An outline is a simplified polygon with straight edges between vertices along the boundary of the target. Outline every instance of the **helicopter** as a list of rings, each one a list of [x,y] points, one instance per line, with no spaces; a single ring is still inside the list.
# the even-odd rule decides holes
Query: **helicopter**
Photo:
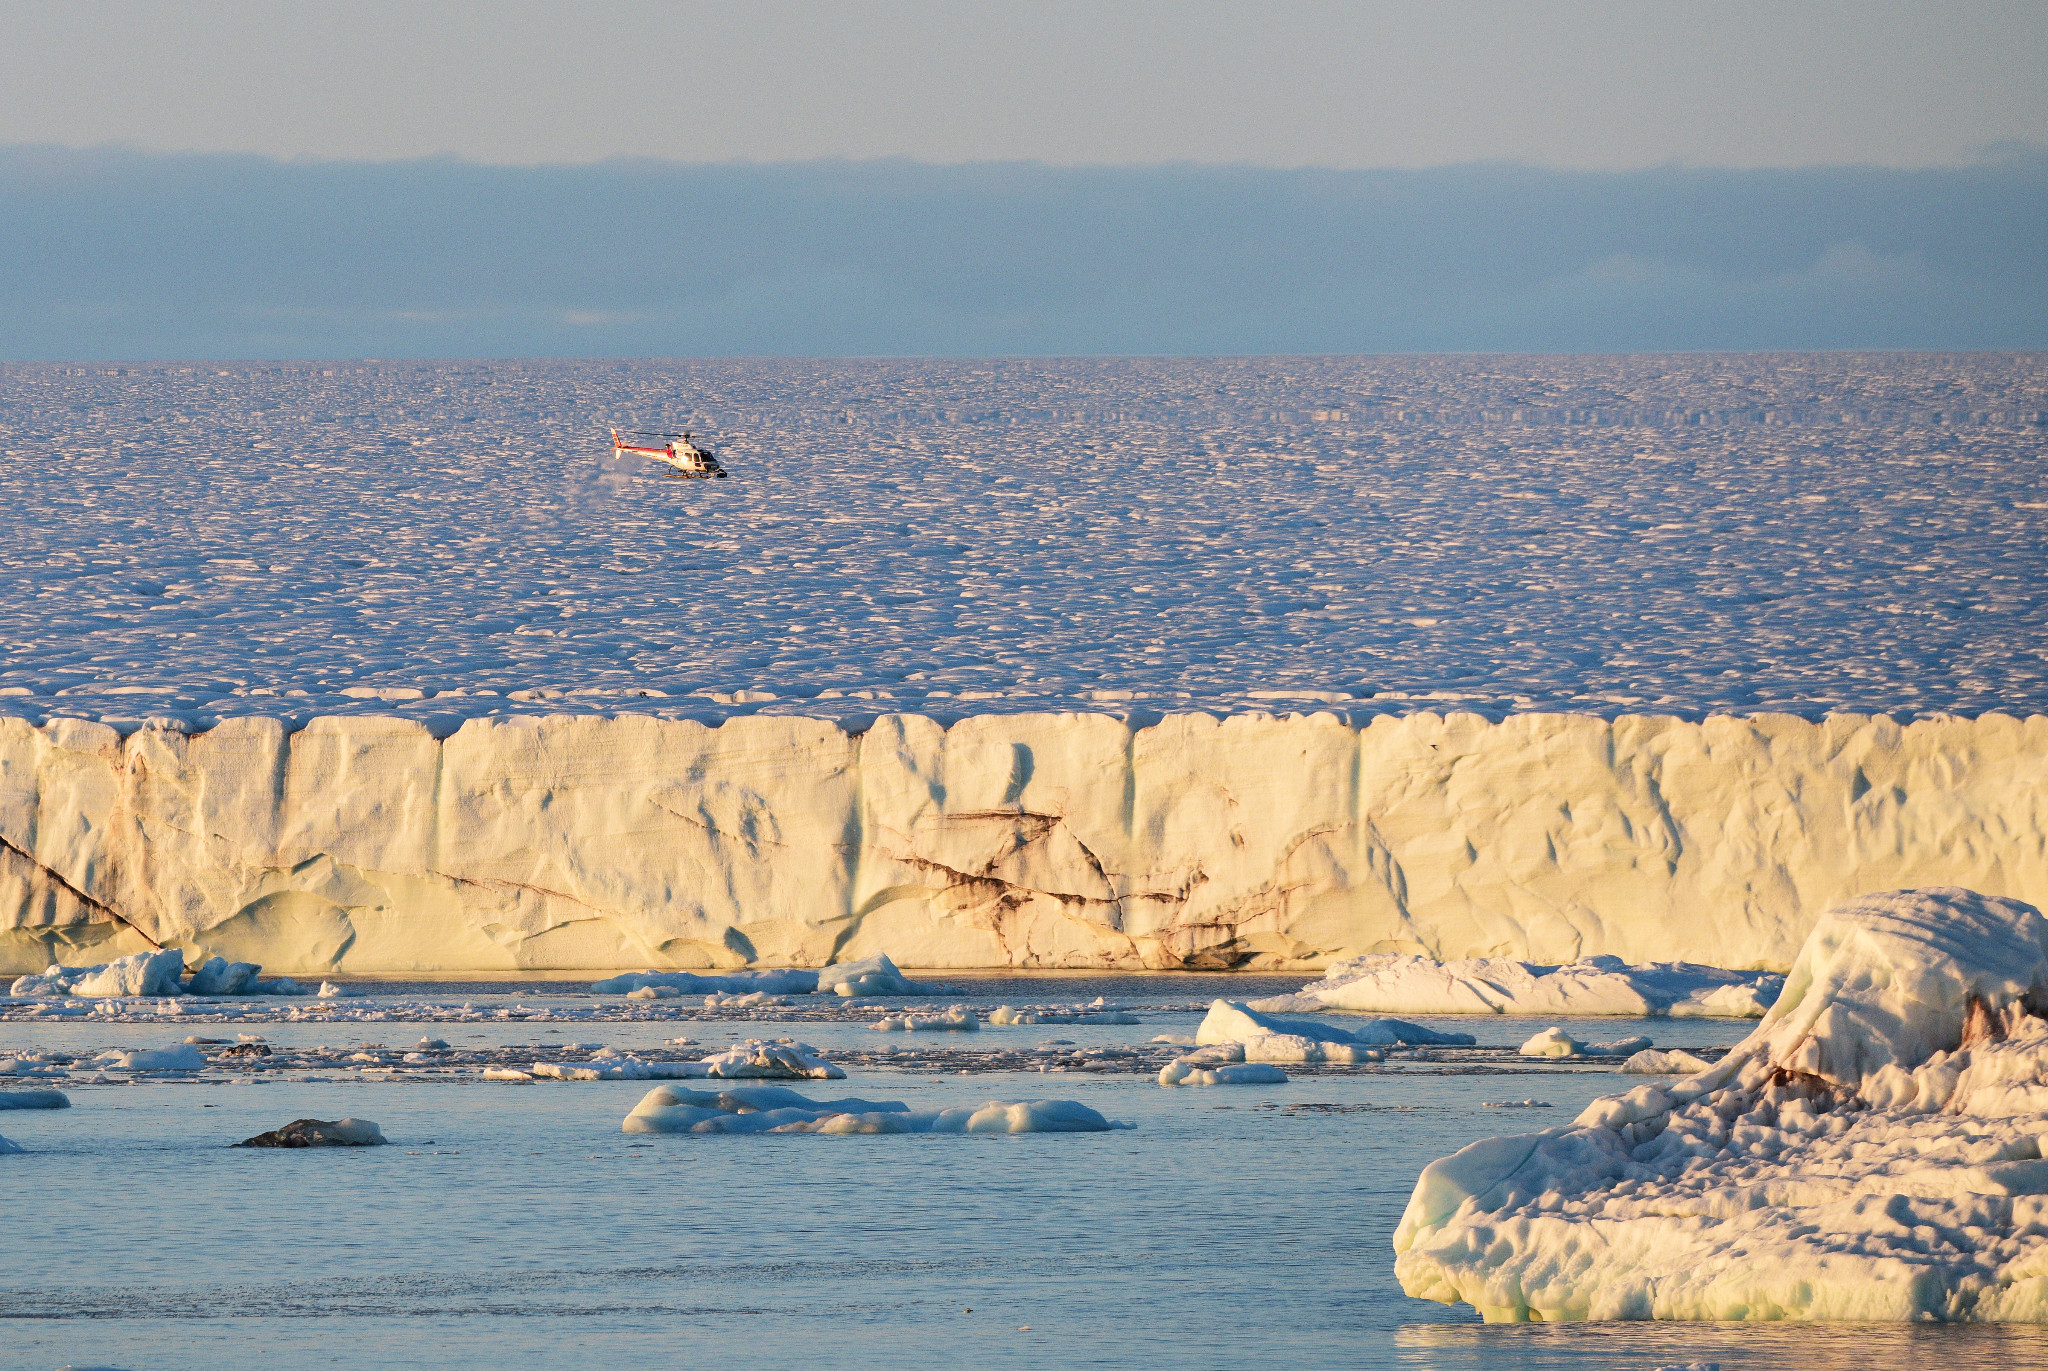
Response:
[[[633,454],[668,463],[679,477],[694,479],[726,478],[729,474],[710,450],[697,446],[689,432],[678,434],[628,430],[622,432],[615,427],[611,429],[614,457]],[[650,437],[668,440],[664,446],[643,445],[627,441],[636,438]]]

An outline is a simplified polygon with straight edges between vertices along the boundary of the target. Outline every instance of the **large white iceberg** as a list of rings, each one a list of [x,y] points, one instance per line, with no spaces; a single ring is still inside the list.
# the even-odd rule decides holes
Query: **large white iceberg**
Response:
[[[1615,956],[1593,956],[1568,965],[1548,966],[1498,956],[1441,962],[1423,955],[1368,954],[1339,962],[1298,993],[1253,1002],[1256,1008],[1295,1012],[1334,1009],[1368,1013],[1548,1015],[1577,1016],[1761,1017],[1778,995],[1783,977],[1765,972],[1738,972],[1687,963],[1630,965]]]
[[[662,1085],[649,1092],[623,1121],[622,1130],[629,1133],[815,1133],[838,1134],[914,1133],[1003,1133],[1101,1131],[1119,1127],[1091,1108],[1068,1099],[1018,1102],[989,1101],[979,1105],[917,1112],[900,1102],[853,1099],[818,1101],[781,1087],[733,1087],[720,1092],[696,1091]]]
[[[1707,1072],[1596,1101],[1569,1127],[1478,1142],[1423,1170],[1395,1235],[1396,1273],[1409,1295],[1473,1305],[1488,1321],[1634,1318],[2048,1321],[2048,963],[2048,920],[2030,905],[1949,887],[1871,895],[1824,913],[1792,967],[1782,996],[1750,1036]]]

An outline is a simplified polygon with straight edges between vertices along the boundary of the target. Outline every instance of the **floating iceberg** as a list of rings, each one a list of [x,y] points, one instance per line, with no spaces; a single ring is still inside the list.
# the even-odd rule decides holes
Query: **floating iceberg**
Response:
[[[101,965],[70,967],[51,964],[44,973],[21,976],[13,981],[8,994],[19,997],[166,997],[188,993],[201,996],[298,995],[306,993],[289,976],[270,981],[259,980],[260,966],[245,962],[230,963],[220,956],[212,957],[195,970],[189,986],[183,982],[184,954],[180,948],[130,954]]]
[[[1298,993],[1251,1002],[1254,1008],[1298,1012],[1334,1009],[1371,1013],[1474,1014],[1652,1017],[1760,1017],[1776,999],[1784,978],[1772,973],[1730,971],[1687,963],[1665,963],[1631,966],[1615,956],[1597,956],[1557,967],[1494,957],[1442,962],[1412,954],[1369,954],[1337,963]]]
[[[2030,905],[1950,887],[1873,894],[1824,913],[1794,963],[1782,996],[1747,1039],[1707,1072],[1596,1101],[1568,1128],[1482,1140],[1422,1171],[1395,1236],[1396,1272],[1409,1295],[1472,1305],[1489,1321],[1634,1318],[2048,1321],[2048,958],[2048,920]]]
[[[178,1071],[202,1071],[207,1065],[206,1059],[195,1045],[181,1044],[169,1048],[151,1049],[113,1050],[101,1053],[94,1061],[104,1065],[104,1069],[133,1072]]]
[[[977,1031],[981,1025],[980,1019],[964,1005],[955,1004],[942,1012],[922,1013],[908,1011],[883,1017],[871,1026],[874,1031]]]
[[[850,997],[934,994],[942,989],[909,981],[885,954],[858,961],[833,965],[817,970],[797,968],[773,970],[708,973],[648,971],[623,975],[592,983],[591,992],[599,994],[635,994],[644,990],[668,989],[680,994],[747,995],[757,993],[771,996],[827,993]]]
[[[64,1093],[51,1089],[0,1089],[0,1111],[36,1109],[59,1109],[69,1107],[70,1101]]]
[[[19,1145],[0,1135],[0,1155],[19,1154],[25,1151]]]
[[[1246,1044],[1248,1055],[1255,1041],[1275,1037],[1306,1043],[1341,1046],[1380,1047],[1399,1045],[1471,1046],[1476,1041],[1470,1034],[1440,1033],[1400,1020],[1383,1018],[1363,1021],[1350,1028],[1338,1027],[1327,1020],[1283,1017],[1265,1012],[1242,1003],[1216,999],[1197,1030],[1196,1041],[1203,1046],[1231,1043]],[[1318,1059],[1295,1056],[1277,1059],[1298,1061]],[[1363,1057],[1334,1057],[1330,1060],[1369,1060]]]
[[[913,1133],[1005,1133],[1103,1131],[1121,1126],[1078,1102],[1063,1100],[1016,1102],[989,1101],[979,1105],[932,1111],[913,1111],[901,1102],[852,1099],[817,1101],[781,1087],[735,1087],[715,1093],[662,1086],[650,1091],[623,1121],[622,1130],[629,1133],[810,1133],[843,1134]]]
[[[1562,1059],[1578,1057],[1631,1057],[1651,1047],[1650,1039],[1642,1037],[1635,1037],[1604,1043],[1589,1044],[1574,1038],[1563,1029],[1553,1026],[1533,1036],[1522,1044],[1519,1050],[1520,1056]]]
[[[1191,1055],[1171,1062],[1161,1069],[1158,1079],[1160,1086],[1202,1086],[1268,1084],[1286,1084],[1289,1078],[1279,1067],[1268,1064],[1253,1064],[1207,1063],[1198,1056]]]

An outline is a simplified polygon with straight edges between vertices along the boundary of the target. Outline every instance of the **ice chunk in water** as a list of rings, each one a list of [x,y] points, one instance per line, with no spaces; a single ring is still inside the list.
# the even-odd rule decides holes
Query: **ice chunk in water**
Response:
[[[1747,1038],[1710,1070],[1594,1101],[1570,1127],[1479,1141],[1423,1170],[1395,1235],[1396,1273],[1409,1295],[1473,1305],[1488,1320],[1619,1318],[2048,1321],[2048,1158],[2048,920],[2031,906],[1954,887],[1869,895],[1821,915],[1786,978],[1784,993]]]

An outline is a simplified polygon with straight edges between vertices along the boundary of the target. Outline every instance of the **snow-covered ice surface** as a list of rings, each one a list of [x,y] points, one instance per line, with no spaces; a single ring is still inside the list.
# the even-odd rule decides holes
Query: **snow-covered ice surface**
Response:
[[[1326,1008],[1368,1013],[1460,1014],[1482,1013],[1760,1018],[1779,993],[1784,978],[1768,972],[1743,973],[1684,963],[1630,965],[1615,956],[1597,956],[1564,966],[1537,965],[1501,957],[1440,961],[1420,955],[1383,953],[1350,958],[1326,969],[1323,978],[1293,995],[1261,1000],[1255,1009],[1301,1012]]]
[[[0,707],[30,718],[400,713],[445,727],[478,714],[630,710],[703,718],[790,712],[855,721],[881,712],[1445,707],[1623,712],[2039,711],[2048,706],[2048,583],[2035,574],[2048,528],[2042,452],[2048,357],[1824,354],[1752,356],[935,362],[548,362],[0,367],[0,691]],[[606,426],[618,422],[710,433],[732,460],[733,480],[686,483],[609,455]]]
[[[1950,887],[1872,895],[1824,913],[1788,976],[1784,996],[1744,1042],[1704,1073],[1592,1102],[1569,1127],[1478,1142],[1423,1169],[1394,1239],[1398,1276],[1411,1295],[1470,1304],[1491,1321],[1599,1319],[2048,1321],[2048,975],[2048,921],[2034,907]]]

